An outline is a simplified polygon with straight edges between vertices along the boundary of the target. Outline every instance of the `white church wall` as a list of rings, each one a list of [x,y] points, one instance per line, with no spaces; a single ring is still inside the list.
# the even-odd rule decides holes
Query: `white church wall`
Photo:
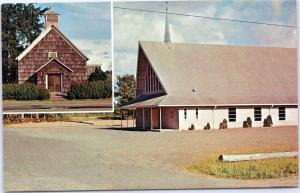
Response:
[[[186,107],[187,113],[186,118],[184,118],[184,108],[179,108],[179,130],[188,130],[193,123],[196,129],[203,129],[205,125],[209,122],[212,129],[218,129],[221,122],[225,119],[227,120],[228,127],[231,128],[243,127],[243,122],[249,117],[251,118],[253,127],[262,127],[264,119],[270,114],[271,114],[274,126],[279,125],[298,125],[298,108],[292,108],[286,107],[286,121],[279,120],[278,111],[278,107],[269,108],[267,107],[261,107],[261,121],[255,121],[254,116],[254,107],[236,107],[236,122],[230,122],[228,116],[228,107],[212,109],[214,108],[192,107]],[[198,120],[196,117],[196,108],[198,108]]]

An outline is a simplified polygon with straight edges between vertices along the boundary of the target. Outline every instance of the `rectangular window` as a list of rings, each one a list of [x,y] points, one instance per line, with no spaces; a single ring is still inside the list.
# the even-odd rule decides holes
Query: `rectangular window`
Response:
[[[279,116],[279,120],[286,120],[286,112],[285,107],[279,107],[278,110]]]
[[[235,122],[236,120],[236,108],[229,108],[228,111],[228,116],[229,122]]]
[[[196,108],[196,119],[198,119],[198,108]]]
[[[49,59],[53,58],[57,58],[57,52],[48,52],[48,57]]]
[[[187,119],[187,109],[185,107],[184,112],[184,119]]]
[[[257,121],[261,121],[262,118],[261,107],[254,107],[254,120]]]

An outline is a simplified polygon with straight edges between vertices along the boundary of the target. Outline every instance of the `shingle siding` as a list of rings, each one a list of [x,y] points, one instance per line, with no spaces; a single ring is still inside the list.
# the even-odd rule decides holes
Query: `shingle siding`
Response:
[[[21,84],[26,82],[34,75],[35,71],[49,61],[48,54],[50,52],[57,52],[57,56],[60,61],[73,70],[72,74],[67,74],[64,78],[68,79],[64,85],[64,92],[68,91],[71,81],[78,82],[87,80],[86,59],[81,56],[56,30],[53,29],[39,41],[22,59],[18,61],[18,82]],[[45,70],[50,68],[53,70],[55,66],[51,65],[45,68],[42,72],[38,73],[37,76],[38,84],[43,85],[44,83],[44,76],[46,72]],[[61,70],[60,73],[65,73],[65,70],[58,65],[55,70]]]

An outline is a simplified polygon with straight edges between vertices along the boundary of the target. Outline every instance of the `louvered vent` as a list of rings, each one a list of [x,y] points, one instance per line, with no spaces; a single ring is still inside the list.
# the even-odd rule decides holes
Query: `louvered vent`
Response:
[[[49,52],[48,55],[49,59],[53,58],[57,58],[57,52]]]

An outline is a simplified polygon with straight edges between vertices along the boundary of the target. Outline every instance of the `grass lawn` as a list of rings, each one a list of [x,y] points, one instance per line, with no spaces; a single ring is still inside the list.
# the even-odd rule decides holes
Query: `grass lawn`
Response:
[[[229,162],[223,162],[213,159],[209,159],[197,162],[197,163],[190,164],[186,167],[189,171],[211,175],[218,177],[226,178],[245,179],[267,179],[285,177],[289,176],[298,175],[298,157],[284,157],[282,158],[274,158],[251,161]]]

